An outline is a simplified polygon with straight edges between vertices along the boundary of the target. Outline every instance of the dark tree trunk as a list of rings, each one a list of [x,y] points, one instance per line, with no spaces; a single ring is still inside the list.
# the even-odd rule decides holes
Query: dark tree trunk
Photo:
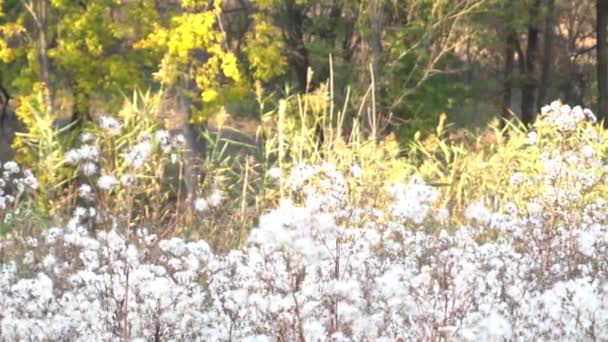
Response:
[[[530,9],[530,22],[528,26],[528,39],[526,51],[526,80],[522,90],[522,120],[525,124],[529,124],[533,122],[535,118],[536,108],[536,98],[538,87],[536,72],[536,66],[538,58],[539,32],[538,28],[535,22],[538,20],[541,1],[539,0],[535,0]]]
[[[71,131],[78,131],[83,128],[84,124],[88,121],[92,121],[90,109],[90,99],[88,95],[78,90],[79,86],[76,84],[72,84],[72,91],[74,95],[74,101],[71,118],[69,123]]]
[[[53,114],[55,110],[54,105],[54,89],[51,83],[51,64],[49,56],[49,44],[47,32],[48,30],[48,16],[49,4],[48,0],[44,0],[39,3],[40,8],[37,19],[40,49],[39,55],[41,66],[41,72],[42,80],[48,94],[45,94],[47,109]]]
[[[555,0],[548,0],[546,6],[546,14],[544,34],[544,39],[543,57],[540,83],[538,100],[539,106],[548,103],[547,94],[551,77],[551,68],[553,60],[553,31],[555,24],[554,14],[555,8]]]
[[[510,29],[506,36],[505,43],[505,56],[504,54],[505,62],[504,66],[503,87],[504,87],[503,94],[503,118],[507,119],[511,118],[511,102],[512,98],[513,76],[514,57],[516,41],[515,32]]]
[[[286,40],[288,51],[290,51],[289,59],[290,65],[294,67],[296,73],[297,89],[303,93],[315,89],[318,85],[318,78],[313,79],[308,75],[309,65],[309,53],[304,40],[304,14],[302,8],[297,5],[295,0],[285,0],[285,15],[282,15],[280,20]],[[317,141],[317,145],[320,149],[325,140],[323,128],[320,122],[315,126],[315,133]]]
[[[9,93],[2,83],[2,77],[0,77],[0,102],[1,100],[0,108],[1,106],[0,113],[0,130],[4,128],[4,124],[8,111],[8,107],[11,97]]]
[[[608,114],[608,50],[607,41],[608,9],[608,0],[597,0],[596,4],[597,18],[597,25],[596,29],[597,41],[596,47],[597,51],[597,67],[598,89],[598,107],[597,114],[598,120],[604,120],[604,127],[608,126],[608,122],[605,121]]]
[[[383,2],[379,0],[370,0],[370,15],[371,27],[370,42],[369,42],[372,54],[372,69],[374,73],[376,80],[376,84],[382,84],[379,81],[380,72],[379,70],[382,53],[382,40],[383,18],[383,13],[382,8]]]
[[[296,74],[297,85],[299,91],[303,92],[307,90],[309,59],[308,51],[304,41],[304,33],[303,29],[304,21],[304,16],[301,9],[297,5],[294,0],[289,0],[285,2],[285,15],[282,15],[280,19],[287,45],[287,49],[290,53],[289,57],[290,65],[294,67]]]
[[[196,84],[191,80],[184,79],[182,87],[177,89],[177,93],[179,113],[182,117],[183,124],[182,133],[186,142],[184,157],[184,183],[188,202],[193,205],[199,194],[198,186],[204,178],[205,174],[201,167],[202,163],[206,156],[207,150],[207,141],[202,137],[202,133],[207,130],[206,122],[199,124],[192,123],[192,113],[193,109],[201,109],[202,105],[199,101],[193,102],[188,94],[196,92]]]

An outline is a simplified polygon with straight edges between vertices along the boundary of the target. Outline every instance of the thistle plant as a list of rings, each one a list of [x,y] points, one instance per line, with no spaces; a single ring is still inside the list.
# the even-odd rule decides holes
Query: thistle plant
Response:
[[[328,162],[317,165],[300,165],[284,176],[295,197],[283,199],[277,207],[261,216],[241,248],[218,254],[206,241],[161,236],[148,227],[116,223],[94,235],[86,229],[86,212],[80,209],[65,226],[50,229],[41,237],[22,236],[23,256],[0,265],[0,291],[6,300],[0,301],[0,337],[11,340],[68,338],[73,340],[178,338],[196,341],[265,340],[373,340],[386,341],[404,339],[437,340],[510,340],[557,339],[580,340],[608,338],[608,268],[608,219],[605,200],[561,206],[552,212],[537,204],[545,199],[550,204],[556,194],[539,187],[527,203],[505,205],[505,210],[495,210],[481,201],[470,202],[464,212],[471,224],[454,226],[451,212],[439,207],[442,201],[440,190],[416,175],[404,183],[395,180],[376,190],[376,194],[390,199],[387,206],[357,207],[348,202],[352,182],[362,175],[356,167],[344,173]],[[553,174],[548,167],[528,176],[541,181]],[[492,228],[497,232],[495,239],[481,241],[476,237]],[[573,149],[550,150],[549,156],[566,158]],[[10,240],[1,240],[0,249],[10,246]],[[602,184],[590,182],[589,192]],[[564,219],[555,220],[555,212]]]
[[[25,224],[21,224],[29,228],[33,225],[40,224],[40,222],[27,222],[27,217],[37,217],[31,213],[36,210],[35,205],[35,199],[39,189],[39,183],[30,170],[22,170],[20,166],[14,161],[9,161],[4,164],[0,163],[0,236],[4,236],[12,232],[13,228],[23,222],[19,221],[26,220]],[[33,231],[28,232],[33,234]]]
[[[468,218],[464,214],[469,204],[482,200],[489,209],[506,211],[514,204],[522,208],[541,192],[552,193],[552,200],[541,204],[543,209],[551,211],[559,206],[579,207],[601,197],[605,190],[606,171],[603,165],[606,153],[606,131],[586,117],[590,110],[579,107],[572,108],[557,101],[543,108],[539,118],[530,129],[517,122],[509,121],[501,128],[497,121],[491,124],[490,130],[477,136],[468,133],[461,137],[451,137],[445,126],[445,117],[441,120],[436,133],[424,138],[417,136],[408,152],[409,163],[415,166],[418,173],[429,183],[436,184],[442,195],[441,204],[456,213],[457,223],[466,223]]]

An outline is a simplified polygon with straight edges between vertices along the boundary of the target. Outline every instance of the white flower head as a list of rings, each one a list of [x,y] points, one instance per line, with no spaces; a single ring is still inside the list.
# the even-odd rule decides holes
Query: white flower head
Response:
[[[85,132],[86,133],[82,133],[79,137],[79,141],[80,139],[81,143],[88,144],[93,142],[96,138],[96,136],[95,135],[91,133]]]
[[[131,165],[136,169],[141,168],[148,159],[152,153],[152,146],[149,140],[145,139],[143,141],[137,144],[129,151],[125,155],[125,159],[127,163]]]
[[[20,168],[18,164],[16,162],[12,161],[7,161],[9,162],[4,163],[3,167],[6,172],[10,175],[11,174],[15,174],[20,172]]]
[[[536,131],[532,131],[528,133],[525,144],[526,143],[528,145],[536,145],[536,144],[538,140],[538,135]]]
[[[436,221],[443,223],[443,222],[447,222],[450,216],[450,213],[448,209],[446,208],[439,208],[435,213],[434,217]]]
[[[93,161],[98,161],[99,159],[99,150],[97,146],[91,145],[82,145],[78,150],[82,160],[83,159]]]
[[[209,204],[207,200],[203,198],[199,198],[195,200],[194,204],[195,210],[199,211],[200,212],[205,212],[210,209],[210,208]]]
[[[215,188],[212,193],[209,197],[208,200],[209,204],[211,207],[215,207],[219,206],[224,199],[224,196],[220,189]]]
[[[65,156],[65,163],[69,165],[76,165],[82,162],[95,162],[99,160],[99,151],[97,147],[93,145],[83,145],[77,149],[73,149],[67,152]]]
[[[163,153],[169,153],[171,150],[171,146],[170,135],[168,131],[164,130],[160,130],[155,132],[155,138],[157,142],[158,142]]]
[[[174,136],[172,140],[172,144],[178,149],[183,148],[186,146],[186,141],[185,137],[181,134],[177,134],[179,135]]]
[[[104,175],[99,178],[97,183],[99,187],[100,188],[104,190],[110,190],[120,184],[118,180],[114,177],[109,175]]]
[[[281,176],[281,169],[278,167],[273,167],[268,170],[268,176],[273,179],[279,179]]]
[[[589,109],[584,109],[583,112],[587,120],[592,121],[590,122],[595,123],[597,122],[597,118],[595,114]]]
[[[595,252],[596,235],[589,231],[582,230],[578,232],[576,243],[577,242],[578,251],[585,256],[592,257]]]
[[[75,165],[80,162],[81,158],[81,157],[77,150],[72,149],[67,152],[65,156],[65,160],[64,162],[69,165]]]
[[[38,188],[39,186],[38,180],[36,178],[33,174],[31,170],[25,170],[23,174],[24,175],[23,182],[29,188],[34,190]]]
[[[106,131],[112,135],[117,135],[121,133],[121,125],[119,121],[114,118],[108,116],[102,115],[99,120],[99,125],[101,129]]]
[[[586,158],[591,158],[595,156],[596,154],[594,147],[588,145],[584,145],[586,146],[581,147],[580,151],[582,155]]]
[[[35,261],[34,255],[33,251],[27,251],[23,259],[23,263],[26,265],[32,265]]]
[[[482,224],[486,224],[490,221],[492,213],[487,209],[482,199],[476,202],[469,205],[465,211],[465,217],[471,220],[475,220]]]
[[[82,184],[78,189],[78,193],[79,197],[85,200],[91,201],[95,198],[92,187],[90,185],[86,184]]]
[[[350,171],[353,177],[359,179],[363,177],[363,170],[357,162],[350,167]]]
[[[80,167],[81,173],[88,177],[90,177],[96,174],[98,169],[96,164],[92,162],[84,162]]]

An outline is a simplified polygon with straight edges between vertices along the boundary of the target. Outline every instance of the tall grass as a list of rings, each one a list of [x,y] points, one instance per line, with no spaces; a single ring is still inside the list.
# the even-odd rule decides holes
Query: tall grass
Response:
[[[69,164],[64,154],[65,141],[60,130],[52,129],[49,113],[30,112],[29,132],[23,134],[18,152],[20,160],[26,167],[44,175],[37,199],[47,211],[36,215],[67,219],[77,207],[92,208],[97,213],[89,221],[89,229],[96,230],[119,224],[144,224],[155,228],[163,237],[176,235],[207,239],[216,249],[226,251],[243,245],[246,237],[261,215],[278,206],[283,198],[302,204],[308,196],[294,184],[293,171],[327,164],[344,174],[357,174],[347,180],[346,206],[353,208],[388,208],[394,199],[380,189],[399,183],[407,184],[414,175],[436,188],[440,197],[431,210],[449,210],[449,221],[454,226],[471,223],[466,211],[473,203],[480,203],[495,211],[505,211],[513,204],[521,206],[543,193],[553,191],[569,179],[556,179],[554,185],[532,175],[547,171],[553,161],[547,151],[589,149],[606,157],[606,133],[591,122],[582,122],[566,132],[542,117],[528,128],[516,120],[501,122],[495,119],[486,128],[476,132],[451,130],[446,114],[441,115],[435,132],[418,132],[412,141],[398,141],[390,129],[390,118],[377,111],[373,82],[364,94],[353,94],[347,87],[343,102],[337,102],[333,77],[315,89],[278,99],[258,97],[259,127],[252,144],[234,140],[224,133],[225,112],[220,112],[216,119],[217,132],[203,131],[201,138],[206,141],[206,153],[197,159],[202,175],[199,185],[199,199],[186,199],[183,182],[185,163],[183,137],[169,134],[161,108],[166,108],[162,93],[136,92],[114,116],[120,123],[119,131],[112,132],[100,122],[87,125],[75,148],[86,146],[99,152],[91,162],[96,170],[85,173],[88,161]],[[575,201],[564,204],[573,207],[591,202],[607,190],[604,183]],[[104,189],[99,183],[101,176],[111,176],[119,182],[110,189]],[[82,198],[83,185],[91,186],[92,199]],[[541,205],[548,210],[555,209],[556,204],[544,201]],[[140,162],[133,162],[138,153],[145,153]],[[320,178],[310,177],[309,182],[321,182]],[[580,167],[564,162],[566,168]],[[433,229],[433,224],[427,224],[424,229]]]

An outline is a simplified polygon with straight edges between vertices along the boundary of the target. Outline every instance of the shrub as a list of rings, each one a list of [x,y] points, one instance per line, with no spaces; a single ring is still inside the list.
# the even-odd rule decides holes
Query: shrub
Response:
[[[552,212],[558,207],[581,207],[602,197],[607,191],[606,185],[607,171],[603,166],[608,150],[606,140],[608,132],[586,117],[592,112],[579,106],[572,108],[555,100],[551,105],[543,107],[540,117],[529,130],[518,122],[507,122],[504,128],[500,128],[498,122],[494,122],[488,131],[476,136],[466,132],[460,137],[449,136],[445,128],[445,117],[440,123],[435,134],[423,139],[418,136],[408,152],[409,163],[416,166],[416,171],[429,183],[436,184],[441,192],[441,205],[450,208],[459,224],[470,222],[464,214],[469,204],[480,200],[494,211],[506,211],[515,204],[523,210],[528,210],[526,204],[534,201],[544,210]]]

